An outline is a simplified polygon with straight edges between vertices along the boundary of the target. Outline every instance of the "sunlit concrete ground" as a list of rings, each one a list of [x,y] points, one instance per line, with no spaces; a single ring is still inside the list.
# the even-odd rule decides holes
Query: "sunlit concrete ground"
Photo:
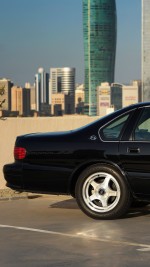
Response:
[[[149,229],[150,221],[150,207],[142,209],[134,209],[130,210],[126,217],[122,219],[110,221],[97,221],[90,218],[83,214],[78,207],[75,200],[70,197],[64,196],[39,196],[33,195],[31,199],[27,199],[0,201],[0,266],[5,267],[43,266],[98,266],[113,267],[122,266],[120,267],[134,266],[138,267],[150,266],[150,233]]]

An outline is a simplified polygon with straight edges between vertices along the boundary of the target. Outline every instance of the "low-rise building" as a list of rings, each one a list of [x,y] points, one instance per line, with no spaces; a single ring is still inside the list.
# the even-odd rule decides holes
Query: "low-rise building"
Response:
[[[13,82],[12,84],[11,80],[4,78],[2,79],[0,79],[0,110],[4,110],[9,111],[11,110],[11,87],[13,86]]]
[[[51,115],[58,116],[60,116],[64,114],[65,108],[65,94],[61,93],[55,93],[51,95]]]
[[[101,85],[97,87],[97,116],[100,116],[101,117],[106,115],[107,113],[108,108],[110,108],[111,104],[111,88],[109,84],[110,83],[101,83]]]

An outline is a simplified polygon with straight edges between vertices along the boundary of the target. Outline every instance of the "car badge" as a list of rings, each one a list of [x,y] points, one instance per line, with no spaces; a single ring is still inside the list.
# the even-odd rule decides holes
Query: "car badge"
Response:
[[[98,138],[94,135],[92,135],[92,137],[91,135],[89,139],[93,141],[97,139]]]

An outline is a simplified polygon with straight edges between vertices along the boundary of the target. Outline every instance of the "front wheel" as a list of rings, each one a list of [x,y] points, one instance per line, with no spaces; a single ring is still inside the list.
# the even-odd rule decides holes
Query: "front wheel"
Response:
[[[92,166],[83,171],[78,180],[76,186],[75,192],[77,203],[84,213],[91,217],[95,219],[115,219],[124,215],[127,211],[130,205],[130,191],[126,182],[124,178],[111,168],[106,166],[96,165]]]

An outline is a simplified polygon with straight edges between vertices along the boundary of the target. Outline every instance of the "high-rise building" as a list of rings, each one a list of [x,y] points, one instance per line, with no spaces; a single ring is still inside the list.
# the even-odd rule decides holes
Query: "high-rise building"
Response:
[[[20,116],[21,115],[23,114],[23,96],[22,87],[14,86],[13,86],[11,90],[11,111],[18,111]]]
[[[31,115],[30,113],[31,111],[31,104],[30,106],[31,100],[31,89],[29,88],[23,88],[23,116],[27,116],[27,117]]]
[[[11,111],[18,111],[20,116],[30,116],[30,89],[28,89],[16,86],[13,86],[11,90]]]
[[[118,110],[122,108],[123,106],[123,92],[122,88],[123,86],[122,84],[114,83],[111,86],[111,102],[114,108],[114,110]]]
[[[83,114],[84,112],[84,101],[85,97],[84,84],[79,84],[81,85],[76,85],[75,96],[75,105],[76,113],[79,114]]]
[[[142,0],[142,83],[143,101],[150,101],[150,0]]]
[[[138,96],[139,90],[138,83],[137,81],[133,81],[132,84],[128,85],[123,85],[122,89],[123,91],[123,98],[122,102],[123,106],[124,107],[137,103],[138,103]]]
[[[96,90],[97,86],[104,82],[113,83],[114,81],[115,58],[116,52],[116,4],[115,0],[83,0],[83,24],[84,46],[85,72],[85,114],[92,116],[95,116],[97,113],[97,101],[96,97],[97,95]]]
[[[25,86],[26,89],[30,89],[30,109],[32,110],[36,110],[36,101],[35,86],[35,82],[32,86],[30,83],[26,83]]]
[[[137,81],[138,89],[138,102],[142,102],[142,81],[140,80],[135,80],[136,83]]]
[[[65,100],[66,98],[65,105],[65,113],[70,114],[74,114],[75,110],[75,68],[71,68],[65,67],[67,68],[51,68],[50,71],[50,90],[51,94],[62,93],[66,95]]]
[[[111,85],[111,105],[113,105],[114,109],[115,110],[122,109],[120,108],[125,107],[133,104],[138,103],[141,95],[141,90],[140,81],[136,81],[136,80],[130,84],[126,85],[120,84],[115,83]]]
[[[36,98],[36,110],[39,112],[43,111],[43,107],[45,110],[45,105],[49,105],[49,74],[45,72],[43,68],[39,68],[38,71],[38,72],[35,76],[35,82]]]

